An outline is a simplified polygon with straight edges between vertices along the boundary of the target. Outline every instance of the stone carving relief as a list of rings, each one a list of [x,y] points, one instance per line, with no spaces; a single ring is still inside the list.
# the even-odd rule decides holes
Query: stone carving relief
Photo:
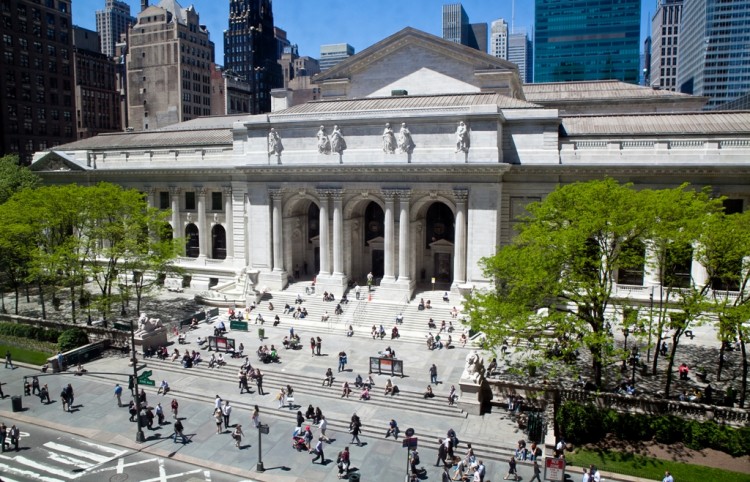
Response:
[[[468,153],[470,146],[470,134],[468,129],[464,122],[460,121],[457,128],[456,133],[456,152],[461,152]]]
[[[382,135],[383,141],[383,151],[388,154],[394,154],[397,146],[396,139],[393,129],[391,127],[390,123],[386,123],[384,131]]]
[[[325,127],[321,125],[317,134],[317,144],[319,153],[328,155],[331,151],[331,146],[330,141],[325,131]]]
[[[268,146],[269,154],[274,154],[278,157],[280,157],[283,150],[284,150],[281,139],[279,133],[274,129],[276,128],[271,128],[268,137]]]
[[[331,151],[336,153],[341,154],[347,149],[346,141],[338,125],[335,125],[332,133],[330,136],[330,147]]]
[[[401,126],[398,137],[398,147],[400,151],[407,154],[411,154],[416,146],[413,141],[410,131],[407,126],[406,123],[402,123]]]

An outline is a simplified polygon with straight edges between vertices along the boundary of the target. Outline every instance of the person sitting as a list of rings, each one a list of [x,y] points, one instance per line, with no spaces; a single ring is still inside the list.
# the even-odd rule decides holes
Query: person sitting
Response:
[[[255,320],[256,325],[259,321],[261,325],[265,322],[263,321],[265,321],[261,313],[258,313]]]
[[[288,336],[285,336],[283,340],[282,345],[283,345],[285,349],[289,349],[290,345],[290,340],[289,342]]]
[[[428,322],[428,329],[435,329],[437,328],[433,318],[430,318]]]
[[[419,303],[418,306],[418,311],[422,311],[425,309],[425,305],[424,300],[425,299],[421,298]]]
[[[292,316],[296,319],[300,317],[301,313],[301,307],[297,307]]]
[[[454,328],[451,321],[448,322],[448,327],[446,331],[449,333],[452,333],[454,330]]]
[[[75,374],[79,376],[87,372],[87,371],[82,364],[78,364]]]
[[[236,358],[240,358],[243,356],[244,350],[244,345],[245,344],[241,343],[240,344],[237,351],[234,352],[234,357]]]
[[[183,368],[191,368],[193,365],[193,361],[189,354],[186,353],[183,357],[183,359],[182,364]]]
[[[398,324],[403,324],[403,314],[401,311],[395,318],[395,323]]]
[[[329,302],[335,301],[335,297],[333,293],[330,293],[328,297],[327,301],[331,301]]]
[[[449,333],[447,340],[445,344],[445,348],[448,349],[453,348],[452,345],[452,337]]]
[[[458,311],[456,307],[454,306],[451,311],[451,317],[453,318],[457,318],[458,314]]]
[[[175,348],[172,355],[171,360],[172,361],[176,361],[180,356],[179,350]]]
[[[496,358],[493,358],[491,362],[489,364],[487,368],[486,373],[488,377],[492,376],[494,372],[497,368],[497,362]]]
[[[395,325],[392,329],[391,335],[391,339],[398,338],[399,338],[400,335],[399,334],[398,329]]]
[[[394,387],[391,380],[389,378],[386,383],[384,391],[384,395],[394,394],[393,393],[393,391]]]
[[[375,384],[371,374],[368,374],[368,375],[367,379],[363,382],[363,386],[366,388],[371,389]]]
[[[198,352],[196,351],[193,357],[193,363],[196,364],[202,361],[201,355],[200,352]]]
[[[273,311],[274,307],[272,302],[269,302],[268,306],[268,310],[271,311]]]
[[[216,365],[216,358],[215,354],[212,353],[211,356],[208,361],[208,368],[213,369]]]
[[[427,346],[429,350],[433,350],[435,347],[435,341],[433,336],[430,332],[429,335],[427,337]]]
[[[40,369],[42,373],[46,373],[49,369],[49,363],[44,363],[46,364],[42,365]]]
[[[381,323],[379,330],[379,335],[380,339],[384,339],[386,335],[386,332],[382,324]]]
[[[328,321],[330,316],[327,311],[322,315],[321,320],[322,321]]]
[[[348,304],[348,298],[346,293],[344,293],[341,298],[339,303],[342,304]]]
[[[425,305],[425,309],[431,309],[431,301],[429,300],[428,299]]]
[[[355,379],[355,381],[354,383],[356,388],[361,388],[363,385],[363,381],[361,375],[358,374]]]
[[[392,358],[394,355],[394,353],[390,346],[388,346],[382,353],[382,357],[387,358]]]
[[[179,333],[178,338],[178,344],[185,344],[186,342],[186,334],[184,333]]]
[[[305,418],[307,419],[311,419],[314,418],[315,414],[315,410],[312,404],[310,404],[307,409],[305,414]]]
[[[280,317],[277,313],[274,318],[273,327],[278,326],[280,323]]]
[[[236,314],[234,309],[230,308],[228,311],[228,318],[231,322],[232,321],[236,320]]]
[[[197,319],[197,318],[193,317],[191,321],[189,329],[190,327],[191,331],[192,329],[196,329],[199,327],[199,323]]]
[[[443,301],[445,302],[449,302],[449,295],[447,291],[443,293]]]
[[[333,373],[331,368],[328,368],[326,372],[325,377],[323,381],[322,386],[327,386],[331,387],[334,379]]]
[[[347,330],[346,335],[348,337],[352,337],[354,333],[353,326],[350,324]]]
[[[343,310],[340,303],[336,305],[335,312],[336,315],[340,315],[343,314]]]
[[[434,338],[434,342],[433,349],[442,349],[444,346],[442,341],[440,335],[438,335]]]
[[[378,330],[376,326],[377,325],[373,325],[372,327],[371,334],[373,339],[375,339],[376,338],[378,334]]]
[[[423,395],[425,399],[434,397],[434,394],[431,385],[428,385],[424,394]]]
[[[348,398],[352,390],[350,388],[348,382],[344,382],[342,389],[342,393],[341,397],[344,398],[344,397]]]
[[[202,337],[199,336],[197,339],[197,343],[200,347],[201,346],[206,343],[206,339]]]
[[[365,387],[362,391],[360,396],[360,400],[369,400],[370,398],[370,394],[369,390],[365,385]]]
[[[220,336],[226,332],[226,328],[223,321],[220,320],[216,326],[214,328],[214,336]]]
[[[679,375],[680,380],[688,380],[689,368],[686,363],[682,362],[678,369]]]
[[[296,298],[295,300],[295,304],[300,304],[300,306],[303,302],[303,300],[300,293],[298,293]]]
[[[167,394],[170,388],[168,383],[166,380],[162,380],[159,388],[157,392],[157,395],[161,393],[165,395]]]
[[[439,328],[439,333],[441,333],[446,330],[446,322],[447,321],[443,320],[441,322],[440,330]]]
[[[306,308],[307,307],[303,308],[301,313],[300,314],[300,319],[303,319],[308,316],[308,312]]]
[[[216,362],[218,366],[223,366],[227,363],[226,362],[224,358],[224,354],[222,353],[220,353],[217,358]]]
[[[271,361],[275,363],[279,361],[278,355],[277,351],[273,345],[272,344],[271,349],[269,355],[270,355]]]
[[[460,339],[462,348],[463,347],[466,345],[466,344],[468,340],[466,333],[462,333]]]
[[[284,307],[283,313],[286,314],[292,313],[294,310],[294,308],[287,303]]]

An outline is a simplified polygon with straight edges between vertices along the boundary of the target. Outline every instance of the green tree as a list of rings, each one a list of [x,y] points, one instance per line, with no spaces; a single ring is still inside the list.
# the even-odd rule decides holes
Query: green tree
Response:
[[[38,187],[42,180],[34,173],[27,168],[29,167],[20,166],[18,155],[7,155],[0,158],[0,204],[4,203],[14,194],[24,189]]]
[[[15,314],[19,314],[19,290],[27,281],[32,255],[32,250],[36,240],[36,233],[34,227],[30,222],[23,207],[12,199],[0,206],[0,224],[3,228],[0,232],[0,272],[15,293]],[[2,307],[5,311],[4,295]]]
[[[622,185],[611,179],[571,184],[555,189],[544,201],[527,206],[529,216],[521,220],[518,235],[511,244],[500,249],[497,255],[481,260],[485,274],[495,281],[495,291],[472,294],[467,303],[473,328],[485,332],[490,346],[496,346],[509,337],[522,337],[528,339],[536,357],[543,354],[568,357],[582,346],[591,353],[593,375],[598,386],[602,384],[602,368],[613,355],[612,335],[606,316],[607,311],[620,303],[612,295],[617,272],[620,268],[631,269],[643,263],[642,256],[634,256],[634,251],[623,248],[642,238],[647,226],[647,205],[630,184]],[[549,338],[549,334],[559,342],[553,353],[538,343]],[[547,308],[548,315],[537,315],[539,308]]]

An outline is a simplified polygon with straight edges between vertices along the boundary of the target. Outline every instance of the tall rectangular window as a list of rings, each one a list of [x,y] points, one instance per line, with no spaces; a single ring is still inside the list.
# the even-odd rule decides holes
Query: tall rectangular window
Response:
[[[211,195],[212,203],[212,207],[210,208],[214,211],[220,211],[223,209],[222,196],[222,192],[212,192]]]
[[[167,191],[163,191],[159,192],[159,208],[162,209],[169,209],[170,207],[170,193]]]
[[[193,191],[187,191],[185,194],[185,209],[188,210],[195,210],[196,208],[195,192]]]

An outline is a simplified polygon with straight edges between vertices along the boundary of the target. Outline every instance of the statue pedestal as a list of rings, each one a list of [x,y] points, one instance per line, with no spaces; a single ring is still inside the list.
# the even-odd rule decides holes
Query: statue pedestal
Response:
[[[460,397],[457,404],[461,409],[470,414],[479,415],[483,414],[485,405],[489,400],[486,399],[487,387],[487,382],[483,378],[480,383],[475,383],[474,381],[462,378],[459,382]]]
[[[135,334],[135,343],[136,347],[141,347],[141,351],[149,348],[154,348],[167,345],[167,330],[162,327],[161,328],[143,335]]]

